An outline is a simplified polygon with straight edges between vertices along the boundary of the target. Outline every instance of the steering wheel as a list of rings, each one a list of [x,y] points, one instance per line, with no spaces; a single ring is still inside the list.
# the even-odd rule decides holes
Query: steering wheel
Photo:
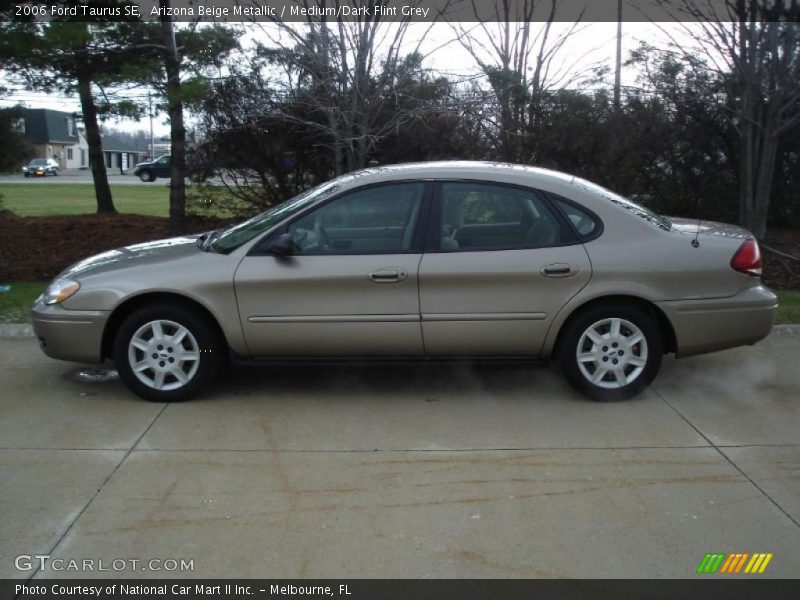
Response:
[[[331,252],[332,246],[329,236],[323,227],[319,219],[315,219],[313,229],[318,239],[318,242],[320,246],[320,249],[326,252]]]

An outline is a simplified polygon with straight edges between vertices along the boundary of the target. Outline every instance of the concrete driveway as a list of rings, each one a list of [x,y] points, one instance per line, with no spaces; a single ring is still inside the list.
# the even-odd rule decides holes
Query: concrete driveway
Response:
[[[600,405],[577,397],[551,366],[323,368],[270,368],[242,370],[200,400],[170,405],[147,403],[129,394],[120,383],[76,383],[63,377],[76,366],[44,358],[31,338],[0,339],[0,577],[427,577],[440,578],[479,577],[691,577],[707,552],[766,552],[775,554],[762,578],[800,576],[800,333],[782,327],[758,346],[679,361],[668,358],[653,388],[634,401]],[[59,559],[142,561],[121,571],[16,570],[14,557],[36,553]],[[150,559],[193,561],[193,571],[140,570]]]

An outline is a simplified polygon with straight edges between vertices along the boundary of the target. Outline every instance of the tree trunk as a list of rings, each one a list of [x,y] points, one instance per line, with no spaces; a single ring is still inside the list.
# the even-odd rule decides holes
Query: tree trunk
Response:
[[[749,226],[750,231],[761,241],[765,238],[767,231],[767,222],[771,192],[774,176],[778,142],[776,136],[767,131],[764,134],[759,157],[758,170],[755,185],[753,203],[755,209],[753,213],[752,221]]]
[[[171,160],[170,194],[169,199],[169,230],[171,235],[179,235],[185,232],[185,203],[186,146],[183,107],[181,96],[180,67],[180,58],[177,51],[174,32],[174,24],[170,15],[161,15],[161,22],[164,44],[170,49],[165,54],[165,69],[167,77],[166,97],[168,105],[167,110],[170,122]],[[159,0],[159,5],[163,8],[168,8],[171,0]]]
[[[86,132],[89,158],[93,179],[98,213],[117,213],[114,206],[103,157],[101,136],[97,118],[97,110],[91,90],[91,81],[88,73],[79,73],[78,78],[78,89]]]

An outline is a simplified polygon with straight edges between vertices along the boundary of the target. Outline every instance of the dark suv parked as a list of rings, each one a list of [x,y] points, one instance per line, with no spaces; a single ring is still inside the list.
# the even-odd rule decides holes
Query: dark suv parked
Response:
[[[143,182],[153,182],[157,177],[166,178],[170,178],[171,162],[171,155],[166,155],[154,160],[140,163],[135,166],[134,175],[138,176]]]

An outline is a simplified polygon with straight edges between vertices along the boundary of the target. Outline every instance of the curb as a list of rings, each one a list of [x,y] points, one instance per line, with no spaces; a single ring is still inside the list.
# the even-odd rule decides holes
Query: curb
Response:
[[[791,336],[796,335],[800,335],[800,324],[783,324],[774,326],[773,333],[777,335],[787,335]]]
[[[31,324],[0,324],[0,339],[31,338],[34,336]],[[770,335],[789,336],[800,336],[800,324],[783,324],[781,325],[775,325]]]
[[[32,338],[34,336],[31,324],[13,324],[0,324],[0,338]]]

